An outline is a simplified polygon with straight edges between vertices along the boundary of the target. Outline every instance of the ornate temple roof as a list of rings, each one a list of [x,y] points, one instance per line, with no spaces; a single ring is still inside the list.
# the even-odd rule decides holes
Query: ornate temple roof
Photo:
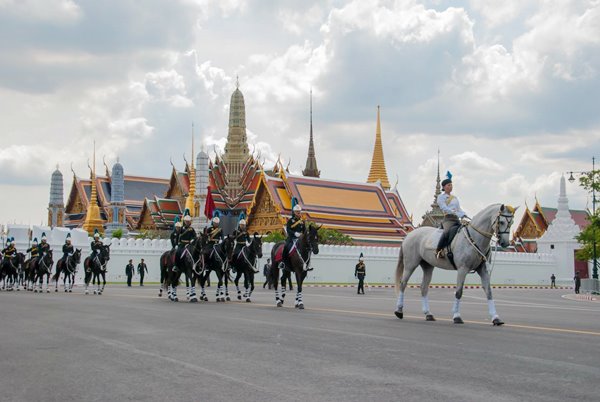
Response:
[[[281,168],[276,171],[279,177],[262,174],[255,198],[247,213],[249,230],[259,226],[255,223],[262,218],[259,210],[270,212],[263,204],[271,204],[282,225],[291,216],[292,198],[294,197],[302,208],[304,217],[309,220],[329,228],[336,229],[352,237],[355,244],[398,246],[413,227],[404,205],[397,191],[386,191],[378,184],[344,182],[317,178],[289,175]],[[264,201],[263,191],[268,191],[269,201]],[[279,228],[281,227],[271,223],[271,227]]]
[[[378,105],[377,111],[376,136],[371,165],[369,175],[367,181],[369,183],[375,183],[379,181],[384,189],[390,189],[390,185],[387,174],[384,157],[381,136],[380,113],[380,108]]]
[[[310,98],[310,128],[309,143],[308,154],[306,162],[305,168],[302,172],[303,176],[316,177],[320,177],[320,171],[318,170],[317,163],[314,146],[313,137],[312,109],[312,91],[311,89]]]

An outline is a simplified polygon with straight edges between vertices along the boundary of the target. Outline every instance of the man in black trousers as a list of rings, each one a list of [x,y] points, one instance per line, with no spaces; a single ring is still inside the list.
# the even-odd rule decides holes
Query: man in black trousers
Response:
[[[127,278],[127,286],[130,287],[131,287],[132,278],[134,271],[134,266],[131,259],[130,258],[128,265],[126,265],[125,271]]]
[[[145,273],[149,272],[148,271],[147,267],[144,261],[144,259],[141,259],[141,261],[138,265],[137,269],[140,276],[140,286],[144,286],[143,283]]]
[[[265,281],[263,285],[263,289],[268,283],[268,288],[271,289],[270,276],[271,266],[271,262],[270,258],[269,258],[264,266],[263,270],[263,274],[265,277]]]

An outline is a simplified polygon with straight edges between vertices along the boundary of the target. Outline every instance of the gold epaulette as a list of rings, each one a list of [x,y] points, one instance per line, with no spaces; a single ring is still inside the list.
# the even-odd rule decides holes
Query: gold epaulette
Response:
[[[293,228],[302,223],[303,223],[303,220],[299,220],[297,221],[290,226]]]

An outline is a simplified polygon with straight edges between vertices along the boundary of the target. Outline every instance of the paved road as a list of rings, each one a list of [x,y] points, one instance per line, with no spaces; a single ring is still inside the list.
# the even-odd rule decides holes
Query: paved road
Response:
[[[130,288],[113,285],[101,296],[84,296],[78,288],[74,294],[0,293],[0,400],[5,401],[254,401],[438,401],[529,401],[600,400],[600,303],[562,299],[565,290],[496,290],[497,308],[507,325],[498,329],[487,323],[487,306],[481,290],[466,290],[462,309],[465,326],[450,324],[452,289],[431,290],[431,308],[439,321],[426,323],[420,313],[419,291],[411,288],[407,294],[404,321],[392,316],[395,300],[393,289],[368,290],[365,296],[357,296],[354,289],[310,288],[305,290],[306,311],[274,307],[272,291],[256,291],[253,303],[172,303],[156,297],[156,287]]]

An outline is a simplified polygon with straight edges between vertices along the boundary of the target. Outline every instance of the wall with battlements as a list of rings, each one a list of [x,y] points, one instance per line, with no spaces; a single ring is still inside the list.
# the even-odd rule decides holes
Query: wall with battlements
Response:
[[[308,273],[307,281],[314,283],[355,283],[354,268],[361,251],[364,255],[367,271],[367,283],[393,284],[399,249],[387,247],[366,247],[321,245],[319,254],[312,257],[313,270]],[[552,272],[556,275],[558,283],[571,284],[572,274],[561,274],[561,272],[573,272],[565,269],[559,269],[556,254],[496,253],[494,259],[489,266],[492,270],[492,284],[503,284],[547,285]],[[159,259],[164,252],[170,249],[170,242],[166,239],[109,239],[111,246],[111,258],[108,265],[107,282],[125,282],[125,267],[129,259],[133,259],[136,269],[141,257],[145,259],[149,272],[145,278],[145,282],[158,282],[160,278]],[[34,226],[32,230],[32,237],[41,238],[42,231],[46,233],[49,243],[54,251],[55,261],[62,256],[62,246],[68,232],[70,232],[74,246],[82,249],[82,261],[90,252],[90,239],[85,231],[78,229],[70,230],[63,228],[53,228]],[[8,236],[14,236],[18,250],[24,252],[29,246],[29,227],[20,225],[8,225]],[[456,272],[439,269],[435,269],[432,284],[451,284],[456,282]],[[257,283],[263,280],[262,268],[270,254],[273,244],[263,244],[263,257],[259,262],[261,271],[257,276]],[[421,271],[418,267],[409,283],[421,283]],[[476,274],[468,274],[467,284],[480,284],[479,278]],[[81,265],[77,277],[78,284],[83,281]],[[134,281],[139,279],[137,272]]]

